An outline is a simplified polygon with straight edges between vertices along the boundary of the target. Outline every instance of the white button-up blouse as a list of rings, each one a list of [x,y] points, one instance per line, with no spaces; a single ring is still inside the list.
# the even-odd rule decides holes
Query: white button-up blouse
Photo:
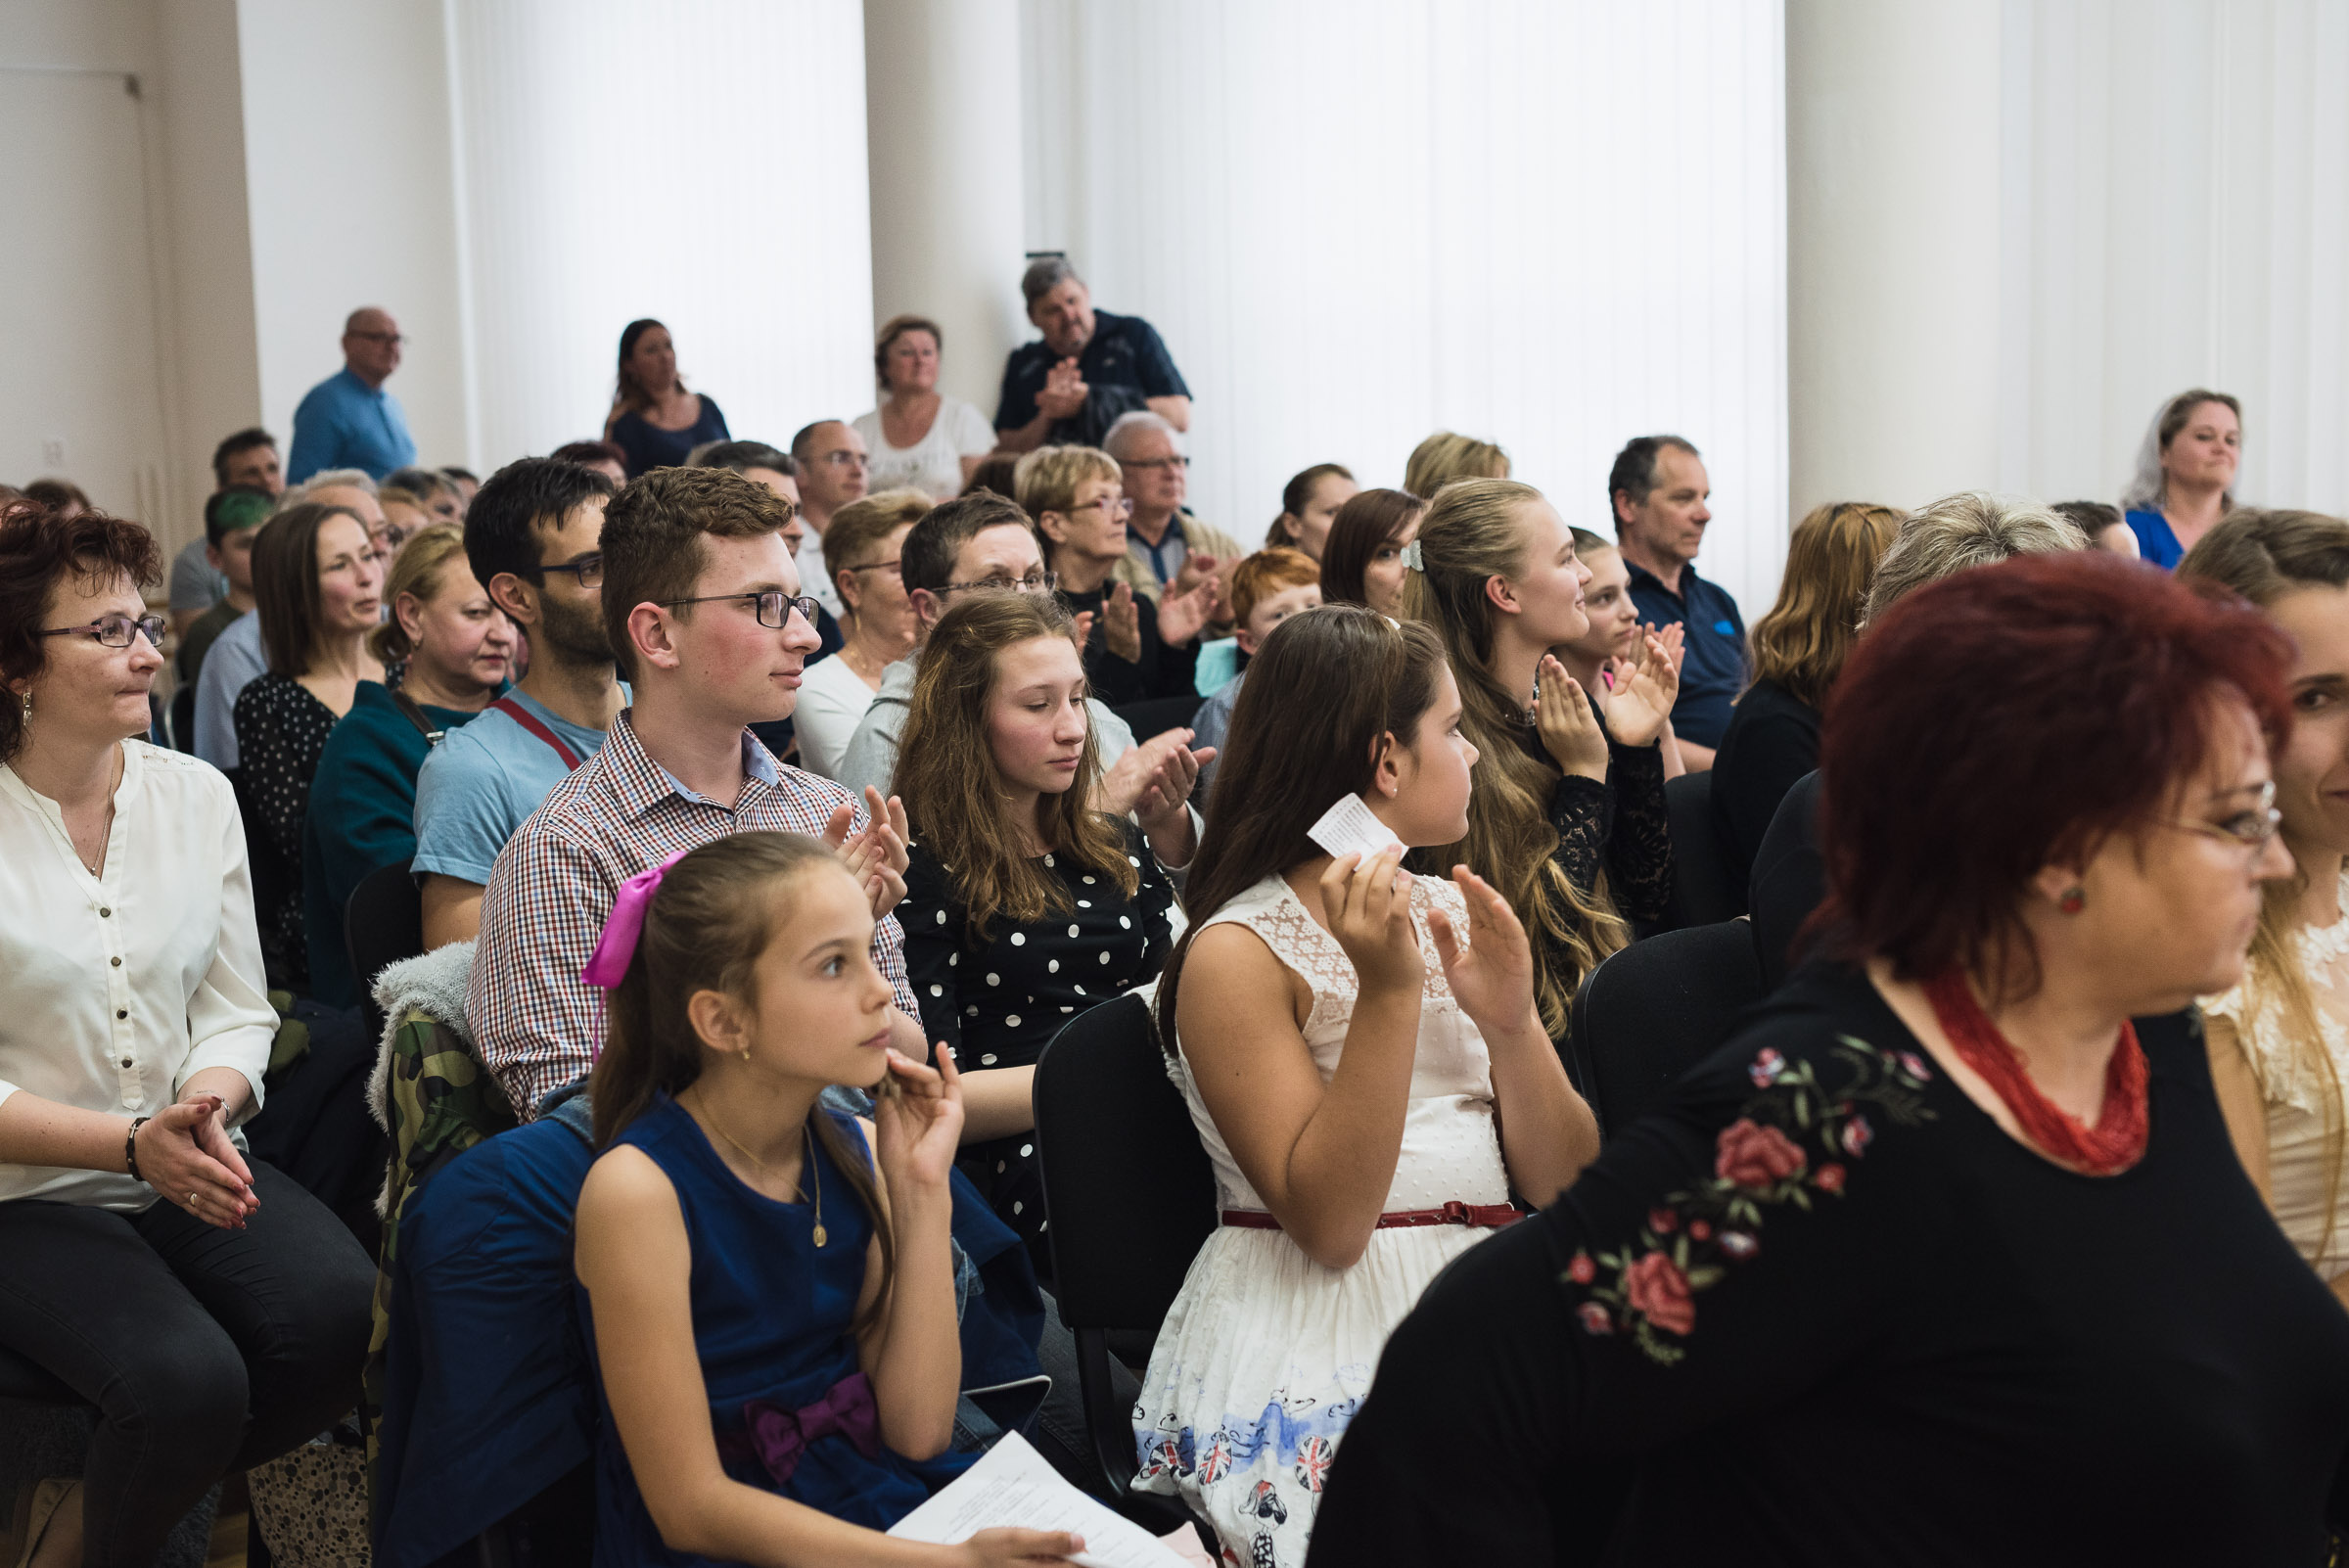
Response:
[[[277,1018],[266,993],[243,827],[231,786],[223,774],[197,759],[127,740],[103,875],[92,876],[74,853],[59,807],[0,763],[0,1104],[21,1090],[84,1110],[149,1116],[174,1101],[189,1077],[210,1067],[232,1067],[248,1078],[257,1111]],[[126,1211],[144,1209],[157,1194],[125,1175],[0,1163],[0,1201],[30,1197]]]

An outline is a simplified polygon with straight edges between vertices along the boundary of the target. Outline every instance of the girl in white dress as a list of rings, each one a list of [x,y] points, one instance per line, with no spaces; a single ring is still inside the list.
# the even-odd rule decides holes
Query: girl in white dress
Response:
[[[2349,1304],[2349,1176],[2344,1169],[2344,1084],[2349,1084],[2349,522],[2309,513],[2237,509],[2210,530],[2181,563],[2180,574],[2217,581],[2262,606],[2298,645],[2292,675],[2296,726],[2274,762],[2280,830],[2299,871],[2291,881],[2270,883],[2242,983],[2203,1004],[2213,1078],[2239,1155],[2292,1243],[2344,1301]]]
[[[1597,1151],[1595,1121],[1570,1084],[1536,1011],[1528,938],[1503,899],[1463,867],[1448,882],[1400,871],[1405,849],[1453,843],[1463,836],[1474,749],[1459,732],[1461,701],[1436,633],[1352,605],[1293,616],[1266,639],[1239,698],[1185,900],[1193,928],[1170,959],[1159,996],[1161,1038],[1217,1176],[1223,1222],[1199,1252],[1155,1345],[1135,1416],[1140,1489],[1180,1496],[1217,1530],[1226,1562],[1253,1568],[1303,1563],[1321,1486],[1389,1334],[1443,1266],[1514,1216],[1510,1197],[1546,1205]],[[1307,831],[1346,795],[1359,795],[1396,845],[1369,857],[1324,853]]]

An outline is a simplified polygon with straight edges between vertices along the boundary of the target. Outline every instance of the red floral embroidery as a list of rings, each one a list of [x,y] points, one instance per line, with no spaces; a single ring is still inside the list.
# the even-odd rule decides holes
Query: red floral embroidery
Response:
[[[1931,1120],[1919,1092],[1931,1075],[1914,1052],[1885,1052],[1848,1036],[1839,1038],[1822,1058],[1791,1062],[1773,1049],[1760,1050],[1745,1071],[1758,1091],[1716,1136],[1712,1176],[1691,1189],[1672,1193],[1648,1210],[1637,1236],[1618,1251],[1577,1251],[1564,1273],[1566,1280],[1589,1295],[1575,1309],[1580,1325],[1594,1336],[1624,1332],[1651,1359],[1669,1366],[1686,1354],[1680,1342],[1694,1331],[1697,1295],[1724,1280],[1729,1268],[1759,1257],[1766,1206],[1812,1207],[1814,1192],[1840,1198],[1850,1180],[1850,1163],[1862,1160],[1877,1134],[1863,1106],[1897,1126]],[[1832,1090],[1819,1082],[1819,1069],[1832,1061],[1851,1070]]]

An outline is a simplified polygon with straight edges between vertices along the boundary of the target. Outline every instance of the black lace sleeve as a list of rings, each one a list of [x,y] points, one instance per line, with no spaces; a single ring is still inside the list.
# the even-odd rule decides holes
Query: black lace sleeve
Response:
[[[1604,849],[1611,893],[1622,915],[1636,922],[1652,923],[1665,917],[1673,883],[1672,848],[1661,747],[1631,747],[1610,741],[1609,781],[1615,815]]]
[[[1549,820],[1560,836],[1553,857],[1579,891],[1589,897],[1595,888],[1614,822],[1615,797],[1608,785],[1575,773],[1564,773],[1553,783],[1548,802]]]

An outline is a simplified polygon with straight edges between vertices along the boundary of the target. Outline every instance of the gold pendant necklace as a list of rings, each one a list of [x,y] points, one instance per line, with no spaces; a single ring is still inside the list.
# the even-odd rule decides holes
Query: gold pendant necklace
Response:
[[[811,1128],[804,1127],[805,1145],[804,1166],[812,1186],[813,1226],[811,1240],[818,1250],[826,1245],[828,1234],[821,1217],[820,1171],[815,1162],[815,1154]],[[771,1175],[762,1161],[730,1135],[705,1106],[701,1117],[719,1136],[747,1159],[763,1177]],[[795,1193],[803,1199],[807,1196],[808,1186],[795,1182]]]

